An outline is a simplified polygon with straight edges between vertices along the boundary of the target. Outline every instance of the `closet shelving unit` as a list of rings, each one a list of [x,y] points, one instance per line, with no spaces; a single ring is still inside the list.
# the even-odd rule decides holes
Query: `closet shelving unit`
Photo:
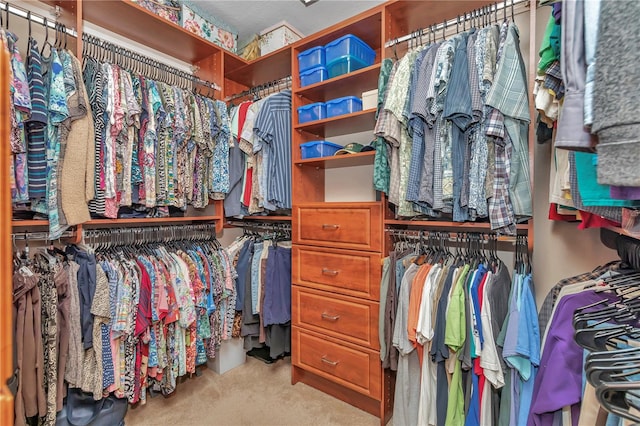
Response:
[[[345,96],[361,96],[362,92],[377,88],[384,43],[383,31],[384,7],[379,6],[294,43],[292,55],[293,97],[292,185],[293,195],[292,234],[292,383],[303,382],[356,406],[384,420],[389,418],[391,411],[392,380],[390,375],[381,368],[377,327],[379,306],[379,289],[383,243],[382,236],[382,202],[373,200],[366,202],[327,202],[327,193],[333,189],[325,187],[325,174],[328,170],[373,164],[374,152],[307,159],[302,159],[300,145],[306,142],[373,130],[375,125],[375,108],[331,118],[298,124],[297,107]],[[297,54],[310,48],[324,45],[347,34],[355,34],[377,52],[373,66],[300,88]],[[370,179],[362,182],[362,189],[370,188]]]
[[[482,0],[464,0],[445,2],[435,0],[419,1],[393,0],[297,42],[293,47],[292,63],[293,87],[293,231],[292,348],[292,382],[301,381],[318,388],[377,416],[384,425],[392,414],[394,377],[391,372],[383,370],[379,361],[378,324],[380,261],[390,241],[383,235],[384,228],[439,229],[467,232],[471,231],[490,232],[490,223],[406,220],[395,218],[383,193],[377,202],[325,202],[325,170],[373,163],[373,154],[354,154],[301,160],[300,143],[363,131],[373,131],[375,124],[375,109],[297,125],[297,107],[341,96],[358,95],[365,90],[376,89],[381,60],[387,57],[403,57],[409,44],[402,43],[392,47],[385,47],[387,41],[400,38],[414,31],[431,26],[447,27],[442,24],[497,2]],[[356,34],[377,52],[375,63],[370,67],[305,87],[299,87],[297,54],[307,49],[327,43],[346,34]],[[517,233],[531,235],[532,224],[517,224]],[[530,20],[532,47],[535,40],[535,15]],[[531,48],[530,64],[535,58],[535,49]]]
[[[218,99],[291,75],[293,97],[292,184],[293,216],[267,216],[245,217],[247,221],[291,221],[293,242],[292,259],[292,382],[304,382],[379,417],[382,424],[386,424],[392,413],[394,378],[390,370],[383,370],[379,358],[378,326],[379,288],[382,256],[385,250],[384,227],[441,228],[452,230],[489,230],[488,224],[401,220],[393,218],[385,197],[370,202],[327,202],[325,198],[325,170],[373,164],[374,153],[367,153],[302,160],[299,145],[308,141],[373,130],[375,125],[375,110],[368,110],[333,118],[298,125],[297,110],[299,106],[343,96],[354,95],[376,88],[382,59],[395,56],[400,57],[406,52],[407,43],[385,48],[385,42],[407,35],[412,31],[452,19],[495,2],[486,0],[426,1],[391,0],[279,50],[249,62],[150,12],[129,0],[43,0],[45,4],[60,8],[59,22],[77,30],[79,36],[72,50],[82,53],[83,22],[89,22],[192,65],[200,78],[216,82],[222,87]],[[376,51],[376,60],[372,66],[309,86],[299,87],[297,54],[311,47],[322,45],[347,34],[356,34]],[[95,220],[84,225],[112,225],[213,220],[221,230],[224,223],[221,201],[213,201],[215,214],[182,218]],[[3,217],[3,228],[11,226],[46,226],[46,221],[9,221]],[[531,13],[530,44],[535,47],[535,13]],[[529,233],[532,245],[531,224],[517,226],[519,233]],[[529,67],[531,87],[536,67]],[[530,49],[529,64],[535,59],[535,49]],[[369,189],[370,181],[361,184]]]

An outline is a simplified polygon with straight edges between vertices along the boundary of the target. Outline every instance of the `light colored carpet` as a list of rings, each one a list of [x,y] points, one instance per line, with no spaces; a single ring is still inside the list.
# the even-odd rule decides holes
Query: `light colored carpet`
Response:
[[[167,398],[160,396],[148,398],[146,405],[130,409],[125,419],[126,426],[157,425],[185,426],[192,425],[239,426],[252,425],[268,426],[275,425],[316,425],[320,426],[347,425],[379,425],[379,419],[363,411],[301,383],[291,386],[291,369],[290,358],[286,358],[269,365],[248,356],[246,363],[221,375],[205,367],[201,376],[186,380],[178,385],[174,395]]]

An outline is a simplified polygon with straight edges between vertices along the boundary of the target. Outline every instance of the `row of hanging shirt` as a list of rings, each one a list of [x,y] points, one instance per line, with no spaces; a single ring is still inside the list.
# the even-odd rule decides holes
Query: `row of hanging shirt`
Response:
[[[454,221],[473,221],[488,217],[494,230],[514,235],[516,222],[532,217],[531,190],[529,170],[528,127],[530,121],[526,74],[519,46],[519,34],[515,23],[505,21],[501,26],[495,25],[458,34],[447,40],[410,50],[402,59],[393,64],[391,59],[383,60],[379,82],[378,118],[375,130],[378,147],[374,164],[374,187],[388,194],[390,202],[396,206],[396,215],[402,217],[451,215]]]
[[[380,301],[380,337],[382,366],[397,370],[393,419],[400,425],[479,425],[526,424],[536,368],[539,364],[540,336],[531,274],[525,268],[517,267],[512,278],[504,263],[494,256],[487,259],[482,255],[455,257],[448,252],[425,255],[412,248],[393,251],[384,259]]]
[[[29,39],[25,62],[18,49],[16,36],[3,30],[2,37],[11,57],[11,124],[10,143],[12,155],[11,192],[14,210],[29,211],[48,218],[51,238],[56,239],[70,226],[91,220],[91,214],[112,218],[125,214],[130,217],[169,216],[169,207],[185,210],[188,204],[200,208],[206,207],[211,199],[223,199],[229,188],[229,149],[230,127],[226,104],[146,77],[113,64],[85,56],[84,71],[78,59],[68,50],[51,46],[49,56],[44,56],[34,38]]]
[[[209,203],[209,199],[223,199],[229,188],[229,119],[225,103],[208,98],[184,89],[145,77],[116,65],[85,56],[84,80],[90,96],[94,121],[96,145],[95,155],[96,197],[90,205],[92,212],[110,218],[117,218],[119,207],[132,207],[136,210],[170,206],[183,209],[188,205],[204,209]]]
[[[232,242],[227,248],[229,255],[235,259],[235,268],[237,272],[237,295],[235,309],[242,312],[242,318],[240,323],[241,335],[244,339],[244,346],[246,350],[268,346],[270,359],[276,359],[291,351],[291,246],[290,235],[265,232],[267,233],[246,233]]]
[[[93,138],[89,102],[82,78],[82,70],[79,60],[68,50],[46,44],[40,51],[37,41],[31,36],[27,42],[26,63],[18,50],[16,35],[2,30],[4,45],[11,53],[11,122],[10,143],[12,155],[11,180],[11,193],[14,209],[29,210],[48,217],[51,236],[57,239],[68,226],[88,220],[87,202],[94,197]],[[48,56],[44,55],[44,49],[49,46]]]
[[[104,392],[113,392],[117,397],[126,398],[130,403],[145,402],[148,389],[168,394],[175,390],[178,377],[195,372],[195,367],[216,356],[222,340],[231,339],[235,313],[235,270],[228,253],[215,242],[179,242],[98,249],[69,246],[63,251],[42,250],[32,259],[18,259],[14,273],[14,308],[16,312],[15,333],[18,354],[19,387],[15,402],[16,424],[25,424],[26,418],[37,417],[46,425],[55,425],[56,414],[61,408],[67,386],[80,389],[93,395],[96,400],[102,398]]]
[[[230,109],[232,142],[229,157],[230,189],[225,201],[225,216],[230,217],[241,217],[246,215],[290,210],[292,206],[291,191],[291,117],[292,113],[291,90],[288,89],[258,100],[246,101]]]

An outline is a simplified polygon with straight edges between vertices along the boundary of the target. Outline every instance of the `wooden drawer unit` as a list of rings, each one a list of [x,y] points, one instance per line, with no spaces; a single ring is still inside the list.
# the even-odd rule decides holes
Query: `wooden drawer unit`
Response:
[[[306,204],[294,207],[293,228],[293,243],[302,244],[370,251],[382,251],[382,209],[380,203],[337,203],[333,205],[324,203]]]
[[[374,349],[379,349],[378,329],[379,303],[356,299],[294,286],[292,290],[292,324],[307,328]]]
[[[377,253],[353,251],[306,246],[293,246],[292,253],[292,281],[296,284],[305,286],[373,300],[379,300],[379,288],[381,277],[381,255]]]
[[[381,378],[382,370],[380,365],[379,352],[365,349],[293,326],[292,331],[292,361],[294,365],[319,375],[343,386],[373,398],[380,398],[381,390]]]

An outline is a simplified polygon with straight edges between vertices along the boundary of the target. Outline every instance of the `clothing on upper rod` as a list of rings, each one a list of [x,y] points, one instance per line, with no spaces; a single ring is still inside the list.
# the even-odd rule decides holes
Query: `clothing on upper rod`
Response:
[[[431,217],[449,217],[458,222],[489,219],[493,230],[506,234],[515,234],[515,223],[532,217],[531,190],[529,175],[528,127],[529,122],[527,82],[519,45],[518,30],[514,22],[505,21],[501,24],[464,32],[444,41],[410,50],[403,58],[394,64],[388,59],[383,60],[379,82],[378,112],[375,132],[378,138],[374,163],[374,187],[388,194],[389,201],[396,207],[395,216],[406,217],[424,215]]]
[[[420,233],[417,240],[411,241],[402,232],[391,232],[396,238],[394,248],[384,260],[380,289],[379,336],[383,366],[397,370],[393,421],[406,425],[525,424],[531,394],[517,392],[512,389],[528,389],[532,387],[539,358],[539,334],[531,274],[524,265],[528,263],[526,238],[518,237],[515,246],[517,260],[512,278],[507,267],[497,256],[496,245],[481,247],[480,243],[485,236],[471,233],[459,240],[468,246],[449,251],[449,233]],[[511,412],[511,406],[520,408]]]
[[[634,231],[640,196],[640,182],[635,164],[635,144],[625,133],[637,121],[630,112],[633,108],[620,108],[632,98],[640,73],[631,65],[637,58],[637,50],[627,47],[633,45],[630,35],[637,35],[638,23],[635,18],[640,12],[635,2],[610,2],[575,0],[553,3],[540,49],[534,93],[535,106],[537,111],[537,138],[539,143],[553,142],[550,170],[549,218],[553,220],[581,221],[580,228],[626,226],[627,230]],[[617,88],[612,94],[610,89],[614,81]],[[630,44],[623,46],[618,41],[622,39]]]
[[[10,51],[12,71],[11,88],[12,97],[10,118],[11,122],[10,142],[12,154],[11,183],[11,193],[14,209],[40,212],[48,215],[51,238],[58,238],[69,225],[80,223],[84,219],[82,207],[93,197],[93,169],[87,168],[87,158],[93,155],[93,138],[89,129],[90,121],[86,92],[82,83],[82,74],[80,62],[67,48],[67,34],[63,26],[56,23],[54,38],[50,39],[48,22],[45,17],[45,40],[41,49],[31,33],[27,42],[26,63],[17,47],[17,36],[8,31],[3,31],[3,45]]]
[[[273,212],[288,214],[292,206],[291,195],[291,117],[292,113],[291,90],[287,89],[258,100],[246,101],[230,109],[232,138],[229,156],[229,189],[224,204],[226,217],[242,217],[251,214]]]

